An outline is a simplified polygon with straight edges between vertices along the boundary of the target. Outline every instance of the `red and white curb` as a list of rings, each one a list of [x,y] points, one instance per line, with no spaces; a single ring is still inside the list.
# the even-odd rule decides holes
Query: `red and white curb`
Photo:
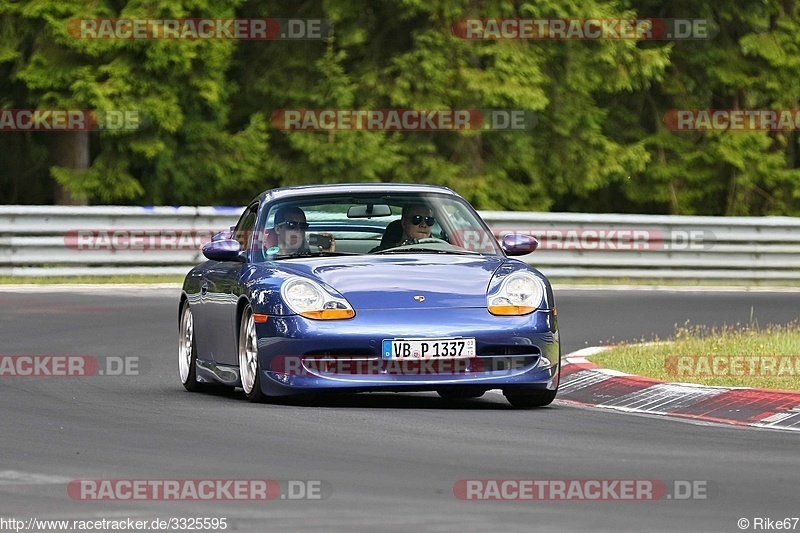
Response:
[[[561,380],[557,399],[602,408],[628,412],[643,413],[743,426],[771,428],[800,431],[800,392],[733,387],[706,386],[684,383],[670,383],[602,368],[588,361],[587,357],[609,348],[605,347],[590,347],[571,353],[562,359]]]

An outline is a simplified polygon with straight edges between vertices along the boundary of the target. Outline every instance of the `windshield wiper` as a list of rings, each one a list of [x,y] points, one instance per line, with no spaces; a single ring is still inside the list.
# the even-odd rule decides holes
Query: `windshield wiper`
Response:
[[[275,256],[275,259],[289,259],[293,258],[314,257],[343,256],[360,255],[353,252],[341,252],[319,251],[303,251],[290,254],[282,254]]]
[[[391,248],[375,252],[373,254],[399,254],[408,252],[419,253],[444,254],[467,255],[484,255],[478,252],[463,250],[447,250],[416,247],[409,248],[405,247],[403,248]]]

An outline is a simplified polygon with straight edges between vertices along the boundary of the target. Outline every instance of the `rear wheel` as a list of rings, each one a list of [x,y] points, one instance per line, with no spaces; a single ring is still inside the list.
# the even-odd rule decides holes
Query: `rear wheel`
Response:
[[[263,402],[266,398],[261,389],[259,364],[258,359],[257,338],[253,313],[251,307],[248,303],[242,313],[239,334],[239,368],[241,381],[244,392],[248,399],[254,402]]]
[[[194,325],[193,316],[188,302],[184,302],[181,312],[181,317],[179,327],[179,371],[182,384],[189,391],[194,392],[200,390],[201,386],[197,381],[196,374],[196,348],[194,338]]]
[[[555,390],[547,390],[545,391],[539,391],[532,393],[504,393],[505,397],[512,406],[524,409],[531,408],[544,407],[551,404],[556,397],[557,391]]]

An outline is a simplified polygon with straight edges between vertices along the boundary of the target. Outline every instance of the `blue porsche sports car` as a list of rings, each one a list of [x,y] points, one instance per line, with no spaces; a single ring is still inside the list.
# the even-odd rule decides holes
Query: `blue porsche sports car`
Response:
[[[272,397],[314,393],[389,391],[435,391],[444,398],[474,398],[499,388],[514,407],[539,407],[551,404],[557,393],[560,371],[560,347],[556,311],[550,284],[540,272],[519,260],[508,257],[531,253],[538,244],[531,236],[509,234],[498,241],[471,205],[447,187],[403,184],[343,184],[284,188],[263,192],[245,209],[235,227],[214,237],[202,250],[208,261],[192,269],[184,279],[179,308],[179,366],[181,381],[187,390],[241,387],[252,402]]]

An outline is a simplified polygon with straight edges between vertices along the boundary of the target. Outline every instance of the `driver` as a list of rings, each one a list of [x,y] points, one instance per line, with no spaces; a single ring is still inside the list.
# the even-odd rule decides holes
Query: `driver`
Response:
[[[430,238],[432,227],[435,222],[432,210],[428,206],[417,204],[405,205],[402,211],[401,218],[401,225],[403,229],[403,234],[398,245],[412,243],[416,240]]]
[[[274,230],[277,236],[277,255],[288,255],[310,251],[306,238],[305,233],[309,226],[304,211],[298,207],[291,206],[281,208],[276,212],[274,220]],[[331,252],[335,252],[335,241],[332,235],[328,233],[322,233],[321,236],[330,237],[331,243],[329,248],[317,247],[319,251]]]
[[[401,246],[418,243],[421,240],[431,238],[432,227],[436,222],[432,210],[429,206],[422,204],[407,204],[402,207],[401,218],[390,223],[387,227],[380,245],[370,250],[370,254]],[[402,233],[398,238],[393,236],[400,232],[395,225],[399,222]]]

